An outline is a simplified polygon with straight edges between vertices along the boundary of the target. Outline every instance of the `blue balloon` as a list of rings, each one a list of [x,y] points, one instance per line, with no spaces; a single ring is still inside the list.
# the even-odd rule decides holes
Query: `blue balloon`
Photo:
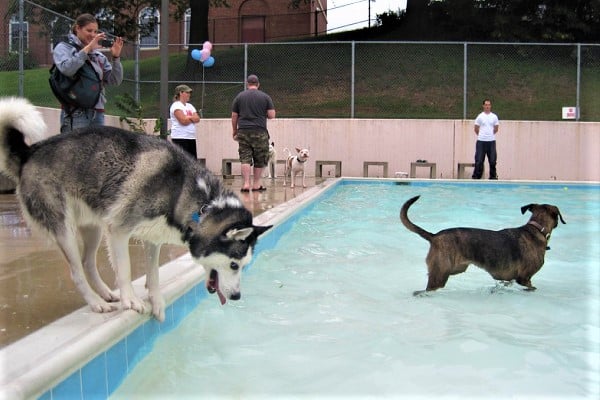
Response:
[[[191,52],[191,56],[194,60],[199,61],[200,61],[201,55],[201,51],[198,49],[193,49]]]
[[[211,56],[203,62],[203,66],[207,68],[209,68],[213,66],[215,62],[215,61],[214,57]]]

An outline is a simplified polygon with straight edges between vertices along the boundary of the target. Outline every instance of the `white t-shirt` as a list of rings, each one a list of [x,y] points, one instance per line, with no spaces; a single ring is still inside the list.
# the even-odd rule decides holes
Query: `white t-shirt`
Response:
[[[497,115],[492,112],[489,113],[481,112],[477,117],[475,121],[475,125],[479,126],[478,141],[495,141],[494,127],[500,124]]]
[[[194,122],[187,125],[182,125],[177,119],[174,114],[176,110],[181,110],[185,115],[190,116],[197,112],[197,111],[193,105],[189,103],[184,104],[180,101],[175,101],[170,108],[171,130],[171,137],[177,139],[196,139],[196,128]]]

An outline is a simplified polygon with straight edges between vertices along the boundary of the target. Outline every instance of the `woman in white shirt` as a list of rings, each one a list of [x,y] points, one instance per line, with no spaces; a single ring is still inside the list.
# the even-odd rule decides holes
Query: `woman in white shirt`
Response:
[[[192,90],[188,85],[178,85],[175,89],[174,101],[170,108],[171,130],[170,134],[172,142],[178,145],[197,159],[196,140],[196,129],[195,124],[199,122],[200,118],[194,106],[189,101],[191,96]]]

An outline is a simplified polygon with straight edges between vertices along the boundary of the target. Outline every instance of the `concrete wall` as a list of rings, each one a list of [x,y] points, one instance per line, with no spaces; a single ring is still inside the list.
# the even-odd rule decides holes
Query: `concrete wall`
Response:
[[[411,162],[421,159],[437,163],[437,178],[457,178],[457,162],[473,162],[476,137],[473,131],[473,121],[456,120],[338,119],[277,119],[269,122],[269,130],[280,160],[285,158],[283,148],[310,147],[311,159],[307,165],[307,175],[315,176],[315,161],[320,160],[342,161],[342,176],[363,177],[363,161],[385,161],[389,163],[389,174],[392,178],[395,172],[409,172]],[[516,180],[549,180],[600,181],[600,123],[591,122],[501,121],[500,130],[497,136],[498,164],[499,179]],[[218,174],[222,173],[222,158],[237,158],[237,143],[232,140],[232,131],[230,119],[203,119],[197,126],[198,150],[199,158],[206,158],[207,168]],[[58,132],[59,113],[56,109],[39,108],[44,114],[50,132]],[[428,168],[417,168],[417,178],[428,178]],[[382,176],[382,168],[371,166],[369,176]],[[107,124],[120,126],[118,117],[107,116]],[[324,176],[334,174],[333,167],[323,167]],[[233,164],[233,174],[239,174],[239,164]],[[278,175],[282,175],[282,166],[278,166]],[[151,130],[155,123],[148,122],[148,126]],[[467,177],[472,172],[468,168]]]

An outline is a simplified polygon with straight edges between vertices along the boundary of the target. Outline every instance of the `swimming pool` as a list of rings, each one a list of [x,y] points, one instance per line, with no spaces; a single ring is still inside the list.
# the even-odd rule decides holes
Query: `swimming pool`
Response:
[[[271,397],[385,397],[428,398],[433,396],[511,398],[597,398],[600,394],[600,298],[599,293],[600,273],[600,188],[596,185],[563,184],[446,182],[343,180],[317,200],[280,224],[260,241],[257,257],[244,276],[242,300],[219,308],[212,302],[200,302],[176,329],[158,338],[151,351],[112,395],[110,399],[214,397],[258,398]],[[515,285],[508,287],[497,285],[487,273],[475,267],[451,278],[445,288],[423,297],[412,297],[412,291],[425,288],[427,276],[424,260],[429,243],[402,227],[397,214],[404,201],[419,193],[422,197],[409,211],[412,221],[433,232],[453,226],[472,226],[496,229],[525,224],[530,215],[521,215],[520,206],[534,202],[556,204],[568,224],[556,227],[544,267],[531,280],[539,290],[527,293]]]

